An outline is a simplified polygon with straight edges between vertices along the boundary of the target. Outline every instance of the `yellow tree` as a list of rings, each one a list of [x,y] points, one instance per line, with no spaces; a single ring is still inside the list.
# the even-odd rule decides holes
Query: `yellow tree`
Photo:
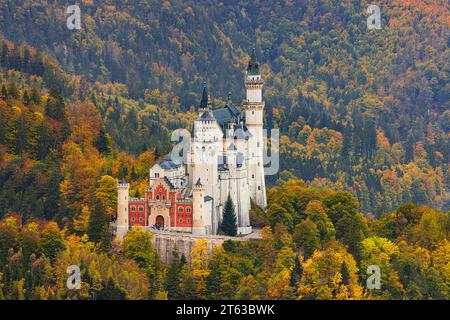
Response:
[[[297,293],[299,299],[363,299],[363,289],[358,282],[358,268],[355,260],[351,254],[347,252],[346,248],[337,241],[332,240],[323,251],[315,251],[311,257],[304,263],[302,276]]]
[[[198,239],[195,243],[192,249],[191,256],[192,269],[192,273],[197,290],[198,297],[202,299],[205,298],[206,289],[206,285],[205,278],[210,274],[210,270],[208,268],[208,254],[207,241],[204,239]]]

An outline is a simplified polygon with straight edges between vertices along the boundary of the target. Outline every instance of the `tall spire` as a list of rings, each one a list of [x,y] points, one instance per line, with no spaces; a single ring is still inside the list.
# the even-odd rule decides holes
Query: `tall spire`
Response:
[[[211,109],[211,102],[210,97],[208,93],[207,84],[205,80],[204,82],[203,90],[202,95],[202,97],[198,108],[200,112],[202,111],[206,111]]]
[[[248,75],[258,75],[260,74],[259,67],[259,63],[257,60],[256,55],[256,51],[254,46],[251,54],[250,59],[250,60],[248,64],[247,71]]]

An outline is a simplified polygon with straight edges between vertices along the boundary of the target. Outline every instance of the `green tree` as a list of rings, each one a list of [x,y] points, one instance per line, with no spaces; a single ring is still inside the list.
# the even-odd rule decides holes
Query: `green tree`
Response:
[[[50,222],[42,232],[41,239],[42,253],[53,262],[56,258],[59,252],[63,251],[65,248],[65,243],[60,231],[56,223]]]
[[[170,263],[165,281],[165,287],[168,294],[169,299],[178,299],[180,296],[180,274],[185,262],[178,258],[178,254],[176,250],[173,253],[173,261]]]
[[[340,241],[345,245],[346,245],[350,253],[358,260],[359,258],[359,243],[368,236],[368,228],[365,220],[360,213],[354,215],[347,213],[336,223],[336,238]]]
[[[237,220],[235,212],[235,208],[232,200],[230,194],[229,194],[226,202],[225,205],[223,213],[222,229],[225,233],[226,234],[230,236],[236,236],[237,234]]]
[[[99,151],[101,153],[105,155],[110,155],[112,152],[112,140],[108,133],[107,133],[105,128],[103,124],[100,128],[99,134],[95,141],[94,140],[94,145]]]
[[[96,295],[96,299],[101,300],[124,300],[128,299],[126,291],[119,286],[115,280],[111,277],[106,281],[106,283],[101,291]]]
[[[103,202],[98,198],[94,198],[91,213],[89,217],[88,233],[89,239],[93,242],[100,243],[103,249],[106,250],[109,248],[111,240],[112,233],[110,229],[110,218],[108,214],[105,206]]]
[[[303,249],[305,257],[309,257],[314,251],[321,248],[320,239],[320,233],[315,223],[311,219],[307,218],[295,227],[294,240],[297,246],[298,247]]]

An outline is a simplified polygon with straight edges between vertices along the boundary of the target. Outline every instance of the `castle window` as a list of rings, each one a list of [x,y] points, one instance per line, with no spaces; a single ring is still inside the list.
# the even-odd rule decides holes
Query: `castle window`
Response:
[[[256,178],[255,177],[253,173],[252,175],[252,179]]]
[[[252,113],[253,116],[255,114],[253,110]]]
[[[261,186],[258,186],[258,190],[261,190]]]
[[[143,220],[142,216],[140,219],[139,217],[139,221],[142,222]]]
[[[180,223],[184,222],[183,221],[180,217],[179,222]]]
[[[143,211],[143,207],[139,207],[139,211]]]
[[[190,219],[187,219],[187,223],[190,223]]]
[[[165,196],[163,194],[162,199],[163,200],[165,200]]]
[[[179,207],[178,210],[179,212],[183,212],[183,208],[181,207]]]
[[[155,173],[155,177],[158,178],[159,178],[159,173]]]
[[[156,200],[159,200],[160,198],[160,196],[158,195],[156,195]]]
[[[135,222],[135,218],[133,216],[132,221],[133,222]]]
[[[187,208],[186,211],[187,212],[189,213],[191,210],[190,208]]]
[[[131,207],[131,211],[135,211],[135,207]]]

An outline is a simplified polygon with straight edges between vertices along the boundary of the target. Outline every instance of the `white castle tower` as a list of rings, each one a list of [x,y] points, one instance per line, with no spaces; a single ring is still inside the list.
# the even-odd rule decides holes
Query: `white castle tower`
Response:
[[[202,97],[199,107],[199,116],[194,123],[194,134],[191,145],[192,175],[192,183],[201,179],[201,183],[204,189],[204,196],[208,196],[214,199],[219,199],[218,176],[218,158],[222,145],[222,141],[223,133],[212,112],[212,105],[205,82]],[[206,233],[213,234],[213,229],[216,230],[219,222],[219,212],[213,208],[211,214],[204,216],[203,221],[205,225]]]
[[[117,184],[118,192],[117,212],[116,229],[116,237],[122,240],[127,233],[129,228],[128,216],[129,194],[130,184],[123,179]]]
[[[202,184],[200,178],[193,187],[193,195],[192,193],[193,201],[193,207],[192,230],[192,234],[202,235],[206,234],[205,225],[203,219],[206,213],[204,200],[205,194],[205,190]]]
[[[246,100],[244,104],[245,108],[245,124],[252,136],[249,138],[248,163],[248,176],[250,196],[260,208],[266,208],[267,204],[265,189],[264,166],[264,147],[263,124],[264,103],[262,100],[262,94],[263,82],[256,57],[255,49],[253,49],[250,60],[248,64],[245,82],[246,92]]]

